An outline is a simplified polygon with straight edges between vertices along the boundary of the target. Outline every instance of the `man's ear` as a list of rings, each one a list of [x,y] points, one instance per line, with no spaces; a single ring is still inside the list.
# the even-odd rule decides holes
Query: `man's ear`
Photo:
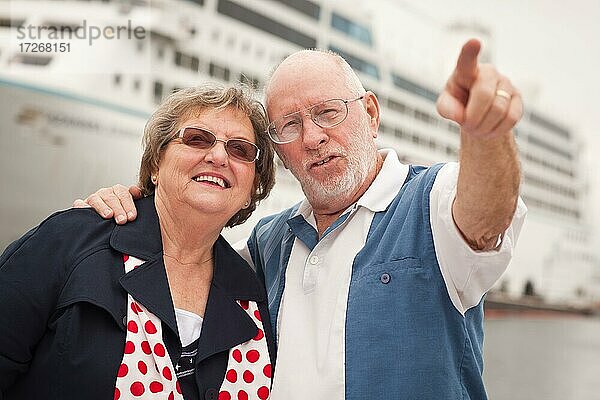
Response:
[[[372,134],[375,139],[378,135],[378,130],[380,122],[380,106],[377,98],[375,94],[371,91],[367,91],[364,97],[366,111],[369,117],[369,125],[371,128]]]

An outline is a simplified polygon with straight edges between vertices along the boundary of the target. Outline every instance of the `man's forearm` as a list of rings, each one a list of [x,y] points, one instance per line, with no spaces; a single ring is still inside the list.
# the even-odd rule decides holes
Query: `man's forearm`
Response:
[[[461,132],[460,168],[455,201],[453,205],[453,215],[456,225],[472,248],[479,250],[489,250],[496,247],[498,238],[510,225],[517,203],[520,180],[520,167],[514,135],[510,131],[493,135],[471,135],[465,132]]]

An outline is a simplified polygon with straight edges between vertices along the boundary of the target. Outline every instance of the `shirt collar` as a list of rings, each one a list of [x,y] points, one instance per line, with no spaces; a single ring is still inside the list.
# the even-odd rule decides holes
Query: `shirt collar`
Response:
[[[409,170],[409,166],[401,163],[398,158],[397,153],[392,149],[383,149],[378,151],[384,160],[382,167],[375,179],[358,201],[357,204],[366,208],[374,212],[380,212],[386,210],[401,189],[408,175]]]
[[[305,220],[311,224],[311,225],[316,226],[316,221],[315,221],[313,212],[312,207],[309,202],[305,197],[300,204],[297,210],[293,214],[290,219],[292,219],[296,217],[301,215]]]

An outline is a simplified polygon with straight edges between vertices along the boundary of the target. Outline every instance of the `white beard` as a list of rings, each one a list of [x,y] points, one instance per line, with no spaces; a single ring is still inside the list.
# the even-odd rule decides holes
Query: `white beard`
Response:
[[[304,165],[304,170],[301,176],[291,171],[300,183],[304,193],[313,208],[324,208],[336,204],[341,204],[346,207],[351,204],[345,204],[353,199],[354,195],[363,184],[371,171],[375,170],[377,161],[377,150],[374,142],[369,132],[369,127],[365,123],[358,132],[363,132],[358,135],[364,137],[364,140],[355,140],[353,147],[346,149],[333,149],[329,146],[328,151],[336,151],[344,155],[348,163],[345,170],[340,174],[331,175],[324,180],[318,180],[304,172],[309,167]]]
[[[345,170],[341,175],[334,175],[329,177],[323,181],[317,180],[310,176],[305,176],[300,182],[303,190],[309,202],[314,206],[323,205],[340,202],[344,202],[344,199],[350,200],[352,196],[364,182],[371,170],[375,168],[376,158],[372,155],[360,159],[357,154],[351,154],[346,157],[348,164]]]

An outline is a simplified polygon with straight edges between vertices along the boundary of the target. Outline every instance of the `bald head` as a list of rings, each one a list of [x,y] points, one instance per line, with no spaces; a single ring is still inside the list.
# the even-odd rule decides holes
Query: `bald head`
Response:
[[[286,57],[274,70],[265,88],[265,100],[268,108],[270,100],[275,96],[279,96],[286,92],[293,97],[295,88],[304,87],[308,84],[321,85],[326,78],[325,87],[340,84],[346,87],[351,94],[358,96],[364,94],[365,90],[357,75],[346,61],[340,56],[332,51],[316,50],[300,50]]]

